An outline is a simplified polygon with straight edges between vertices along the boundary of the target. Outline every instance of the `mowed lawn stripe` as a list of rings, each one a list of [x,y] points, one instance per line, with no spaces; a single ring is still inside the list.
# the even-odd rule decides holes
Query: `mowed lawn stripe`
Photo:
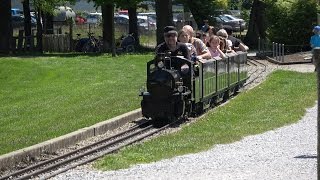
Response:
[[[125,55],[116,57],[112,57],[107,55],[97,56],[65,56],[53,55],[50,57],[0,57],[0,154],[4,154],[19,149],[26,147],[72,132],[81,128],[86,127],[129,111],[139,108],[141,99],[138,95],[139,89],[145,85],[146,77],[146,62],[153,58],[153,54],[143,54],[139,55]]]
[[[109,155],[95,164],[96,167],[105,170],[127,168],[134,164],[143,163],[147,163],[184,154],[193,153],[207,150],[217,144],[229,143],[240,140],[245,136],[257,134],[283,126],[288,124],[297,122],[305,113],[307,108],[314,105],[317,98],[316,78],[315,73],[302,73],[287,71],[276,71],[264,82],[260,85],[249,91],[240,93],[236,98],[229,100],[229,102],[210,111],[194,123],[186,125],[182,125],[181,130],[171,134],[164,135],[148,141],[128,147],[115,154]]]

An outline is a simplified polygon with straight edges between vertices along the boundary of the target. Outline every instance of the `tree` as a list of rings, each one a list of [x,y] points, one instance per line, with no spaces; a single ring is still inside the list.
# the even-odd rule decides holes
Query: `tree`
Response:
[[[121,8],[128,9],[129,17],[129,33],[133,35],[136,40],[136,45],[139,45],[139,38],[137,20],[137,14],[136,10],[137,8],[137,4],[143,0],[112,0],[108,1],[102,0],[95,0],[96,5],[102,7],[103,29],[103,41],[104,47],[109,51],[112,46],[114,42],[114,19],[113,21],[114,13],[114,6],[116,5]]]
[[[185,7],[185,9],[189,9],[193,16],[199,28],[200,26],[201,28],[204,23],[203,20],[207,19],[208,21],[209,19],[209,23],[212,24],[214,23],[214,19],[212,17],[214,16],[216,8],[219,7],[223,7],[226,5],[222,5],[219,3],[225,3],[228,1],[226,0],[218,0],[220,1],[206,0],[199,1],[197,0],[178,0],[175,2],[182,3]],[[217,6],[220,5],[222,6]]]
[[[53,16],[55,8],[55,6],[65,4],[68,2],[71,3],[75,2],[75,0],[67,0],[69,1],[63,0],[33,0],[33,5],[37,13],[36,15],[37,21],[37,47],[40,52],[42,52],[42,37],[43,31],[46,33],[53,33]]]
[[[30,9],[30,5],[29,0],[25,0],[21,3],[23,4],[24,20],[24,28],[25,36],[30,36],[31,34],[31,20]]]
[[[0,53],[4,53],[7,54],[10,52],[12,37],[12,33],[11,14],[11,0],[3,0],[0,4],[0,22],[2,23],[2,27],[0,29],[0,35],[1,33],[0,40]]]
[[[114,19],[113,21],[114,13],[114,4],[111,2],[109,3],[102,4],[101,8],[102,10],[102,15],[103,33],[103,40],[104,50],[108,50],[109,52],[112,48],[112,50],[114,56],[115,47],[114,36],[115,38],[114,25]]]
[[[267,38],[266,37],[267,22],[266,21],[266,5],[263,1],[259,0],[254,0],[252,6],[250,16],[249,25],[247,33],[245,39],[245,43],[250,46],[253,47],[257,47],[257,45],[259,37],[263,39]]]
[[[173,25],[174,23],[173,24],[172,6],[172,0],[155,0],[156,11],[157,19],[157,28],[156,32],[157,36],[157,44],[164,42],[163,31],[164,27],[169,25]]]
[[[292,46],[286,48],[287,51],[300,51],[301,48],[306,49],[309,47],[309,41],[312,34],[311,30],[313,26],[317,25],[317,0],[310,0],[306,1],[302,0],[297,0],[293,1],[278,1],[278,3],[267,2],[268,7],[268,11],[267,15],[268,21],[267,37],[272,41]]]
[[[140,44],[139,35],[137,20],[137,8],[139,3],[143,1],[144,0],[129,0],[131,1],[125,0],[116,0],[116,2],[117,6],[123,9],[127,9],[128,10],[129,22],[129,34],[133,34],[133,36],[136,40],[136,45],[138,45]]]

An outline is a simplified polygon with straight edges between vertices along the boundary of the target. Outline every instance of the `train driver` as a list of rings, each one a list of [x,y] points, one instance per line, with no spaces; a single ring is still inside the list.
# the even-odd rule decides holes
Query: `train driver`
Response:
[[[160,53],[165,53],[170,52],[171,54],[171,56],[182,56],[185,58],[190,60],[190,54],[187,46],[183,43],[178,42],[177,40],[177,36],[178,34],[175,27],[173,26],[166,26],[164,29],[164,36],[165,42],[164,42],[160,44],[156,47],[156,55]]]

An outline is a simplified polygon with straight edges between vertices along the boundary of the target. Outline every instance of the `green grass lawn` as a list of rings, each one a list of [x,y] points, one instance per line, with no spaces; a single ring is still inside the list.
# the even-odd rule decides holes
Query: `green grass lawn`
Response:
[[[108,55],[95,56],[93,55],[74,55],[70,54],[62,55],[56,55],[52,54],[39,57],[4,57],[0,58],[0,147],[0,154],[4,154],[19,149],[26,147],[72,132],[79,129],[116,116],[135,109],[139,108],[141,99],[138,95],[139,89],[145,85],[146,75],[146,62],[153,58],[153,54],[137,55],[124,55],[113,58]]]
[[[230,143],[239,140],[245,136],[257,134],[283,126],[292,123],[297,122],[306,112],[305,108],[313,106],[317,97],[316,77],[314,73],[302,73],[286,71],[276,71],[264,83],[249,91],[241,93],[236,97],[223,106],[218,107],[212,110],[196,122],[190,125],[183,125],[181,130],[172,134],[164,135],[148,141],[128,147],[115,154],[109,155],[97,162],[95,166],[100,169],[107,170],[123,168],[127,168],[134,164],[141,163],[146,163],[185,154],[198,152],[207,150],[217,144]]]

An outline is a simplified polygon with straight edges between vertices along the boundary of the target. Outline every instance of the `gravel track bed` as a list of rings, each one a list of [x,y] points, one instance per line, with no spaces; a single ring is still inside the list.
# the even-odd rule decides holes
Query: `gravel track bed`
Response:
[[[316,179],[316,136],[316,127],[317,111],[316,106],[308,110],[304,118],[297,123],[258,135],[245,137],[243,140],[230,144],[218,145],[208,151],[195,154],[186,155],[160,161],[155,163],[136,165],[131,168],[122,170],[105,172],[94,170],[90,164],[76,168],[52,178],[57,180],[64,179],[146,179],[240,179],[295,179],[299,180],[308,179]],[[277,69],[281,69],[292,70],[302,72],[313,72],[315,67],[311,64],[287,65],[275,65],[264,60],[260,60],[264,63],[268,65],[265,72],[260,75],[253,83],[245,87],[244,90],[251,89],[266,79],[267,75]],[[81,146],[87,143],[82,142]],[[249,68],[250,71],[254,70]]]

